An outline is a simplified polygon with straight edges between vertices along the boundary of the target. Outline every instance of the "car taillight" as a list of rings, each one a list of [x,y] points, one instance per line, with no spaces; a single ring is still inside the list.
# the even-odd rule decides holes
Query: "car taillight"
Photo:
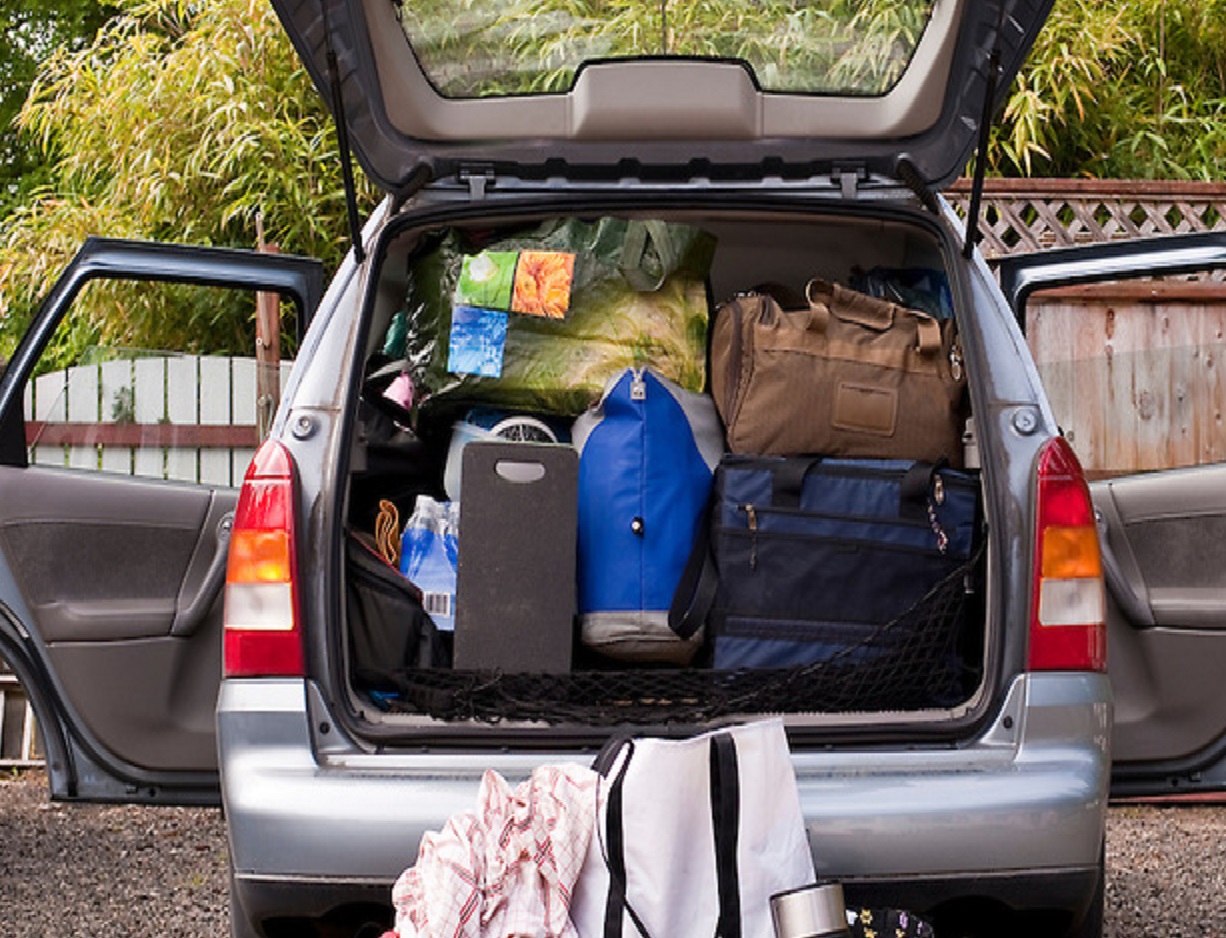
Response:
[[[225,677],[276,676],[303,676],[304,660],[299,624],[295,524],[295,481],[292,459],[282,444],[270,440],[262,445],[247,470],[237,505],[230,540],[225,593],[223,673]]]
[[[1035,553],[1028,664],[1029,670],[1106,670],[1105,593],[1095,516],[1086,480],[1076,457],[1065,439],[1056,437],[1045,446],[1038,459]]]

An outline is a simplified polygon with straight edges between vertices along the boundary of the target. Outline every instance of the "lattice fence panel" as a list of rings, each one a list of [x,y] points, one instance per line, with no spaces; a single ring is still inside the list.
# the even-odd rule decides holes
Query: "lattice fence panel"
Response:
[[[988,258],[1082,244],[1174,234],[1226,230],[1226,185],[1215,183],[1183,183],[1160,181],[1119,181],[1040,179],[1031,180],[987,179],[980,220],[981,248]],[[962,179],[948,193],[953,204],[965,219],[970,199],[970,182]]]

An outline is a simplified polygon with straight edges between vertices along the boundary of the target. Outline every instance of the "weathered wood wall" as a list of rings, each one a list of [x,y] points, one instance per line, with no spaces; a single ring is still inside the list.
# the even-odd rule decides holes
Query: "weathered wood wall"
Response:
[[[1088,473],[1096,477],[1226,460],[1226,434],[1222,419],[1226,408],[1226,382],[1221,374],[1226,360],[1226,288],[1220,283],[1151,283],[1053,291],[1032,300],[1027,319],[1027,337],[1056,415]]]
[[[1226,435],[1222,423],[1226,385],[1219,377],[1226,309],[1226,275],[1220,272],[1200,277],[1101,285],[1039,294],[1031,299],[1027,317],[1027,337],[1057,417],[1088,473],[1096,477],[1226,460]],[[1226,184],[1159,181],[1095,180],[992,179],[985,184],[981,248],[989,259],[1051,248],[1192,232],[1226,231]],[[969,181],[961,180],[948,193],[955,206],[965,215],[970,193]]]

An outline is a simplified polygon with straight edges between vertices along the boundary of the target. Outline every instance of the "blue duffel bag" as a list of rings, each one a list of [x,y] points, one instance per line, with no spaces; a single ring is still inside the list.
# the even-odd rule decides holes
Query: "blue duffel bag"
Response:
[[[688,392],[649,369],[627,369],[610,382],[599,404],[575,422],[572,441],[580,453],[578,488],[578,596],[581,642],[602,655],[623,660],[687,664],[702,644],[701,616],[670,624],[670,607],[701,533],[709,502],[713,471],[723,451],[723,435],[714,404],[708,395]]]
[[[713,619],[713,666],[718,669],[785,668],[831,660],[854,663],[885,654],[905,636],[882,630],[919,604],[938,584],[965,568],[977,548],[980,504],[978,476],[927,463],[893,460],[727,456],[717,469],[711,536],[718,583]],[[913,627],[926,627],[921,616]]]

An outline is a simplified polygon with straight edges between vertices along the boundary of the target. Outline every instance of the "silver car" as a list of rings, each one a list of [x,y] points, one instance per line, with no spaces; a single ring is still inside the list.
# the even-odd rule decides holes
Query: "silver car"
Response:
[[[374,371],[415,264],[444,231],[475,231],[600,216],[691,222],[717,238],[709,292],[718,301],[768,281],[847,280],[856,269],[920,267],[943,274],[962,342],[985,524],[973,619],[960,651],[968,678],[959,695],[911,707],[783,708],[816,871],[843,882],[852,901],[908,907],[933,917],[941,934],[1101,934],[1105,819],[1112,772],[1113,688],[1107,674],[1108,619],[1118,713],[1117,781],[1127,793],[1218,785],[1225,776],[1217,679],[1226,650],[1218,543],[1226,507],[1219,466],[1103,483],[1092,493],[1050,407],[1018,323],[1031,290],[1139,269],[1138,248],[1008,268],[1005,294],[975,248],[976,208],[964,223],[938,193],[961,173],[1044,20],[1051,2],[943,0],[894,4],[899,22],[884,42],[869,17],[798,4],[737,20],[735,35],[703,34],[677,10],[648,35],[561,10],[516,24],[501,4],[273,0],[277,12],[365,172],[388,196],[363,226],[353,211],[352,249],[324,293],[319,266],[305,259],[93,239],[55,286],[0,383],[0,651],[26,686],[40,721],[55,799],[223,805],[229,834],[234,936],[280,936],[389,920],[390,888],[426,832],[472,804],[484,769],[521,779],[542,762],[589,761],[613,731],[607,714],[573,708],[539,719],[441,714],[385,698],[355,675],[346,530],[366,525],[380,498],[411,508],[413,493],[439,492],[446,448],[388,416]],[[242,384],[237,365],[197,356],[106,356],[68,363],[45,357],[90,289],[105,280],[279,293],[308,325],[292,370],[258,401],[281,397],[265,443],[228,389]],[[1224,251],[1212,238],[1201,249],[1164,256],[1170,271],[1221,265]],[[1156,535],[1177,546],[1188,522],[1207,549],[1171,555],[1125,547]],[[757,714],[680,719],[659,714],[674,735]],[[185,380],[195,391],[183,417],[170,390]],[[1111,550],[1099,558],[1098,524]]]

